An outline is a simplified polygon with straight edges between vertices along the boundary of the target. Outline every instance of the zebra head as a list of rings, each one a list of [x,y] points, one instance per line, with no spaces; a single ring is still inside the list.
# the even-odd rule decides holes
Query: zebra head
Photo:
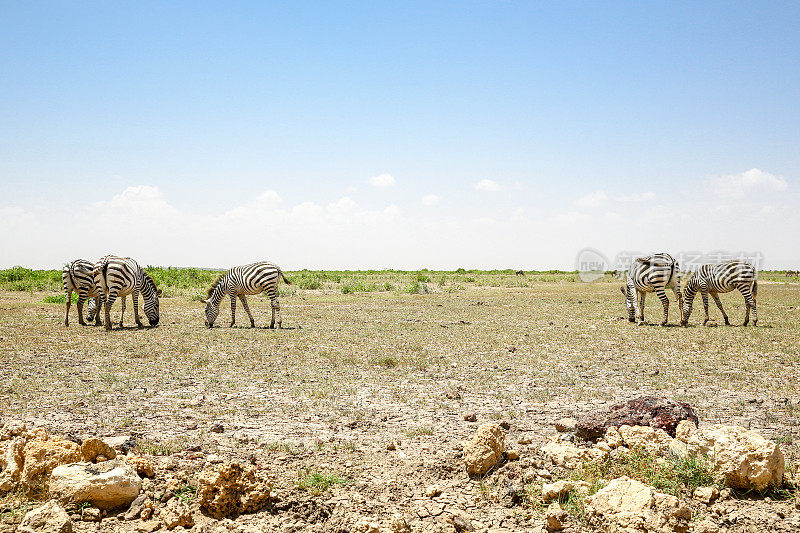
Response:
[[[144,300],[144,312],[151,326],[157,326],[160,318],[159,313],[159,298],[162,294],[162,290],[156,288],[155,282],[149,274],[145,273],[143,280],[143,284],[141,292]]]
[[[212,328],[217,317],[219,313],[219,305],[215,305],[210,296],[208,299],[202,301],[205,305],[205,311],[206,319],[205,324],[207,328]]]
[[[624,285],[620,286],[620,290],[624,297],[626,306],[628,313],[628,318],[630,322],[635,322],[635,310],[632,299],[629,294],[628,287]]]
[[[691,272],[685,285],[683,297],[683,304],[681,325],[684,326],[688,325],[688,321],[692,311],[692,306],[695,295],[699,288],[699,283],[698,279],[699,277],[696,272]]]
[[[88,303],[87,316],[87,320],[91,323],[95,317],[95,313],[99,311],[96,303],[95,298],[89,298]]]

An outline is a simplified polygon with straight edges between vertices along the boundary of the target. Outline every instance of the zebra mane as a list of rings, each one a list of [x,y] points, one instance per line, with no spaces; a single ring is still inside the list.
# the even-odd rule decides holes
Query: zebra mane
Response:
[[[157,286],[154,280],[151,275],[142,269],[143,277],[145,281],[151,283],[155,290],[156,288],[157,290]]]
[[[216,288],[221,282],[224,277],[225,277],[227,273],[223,273],[218,276],[218,277],[212,284],[207,291],[207,298],[210,298],[212,294]]]

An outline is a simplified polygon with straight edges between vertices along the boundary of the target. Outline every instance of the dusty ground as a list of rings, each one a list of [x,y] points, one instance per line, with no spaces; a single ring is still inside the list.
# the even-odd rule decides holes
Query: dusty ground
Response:
[[[702,327],[702,304],[697,300],[690,327],[635,326],[622,318],[626,311],[616,283],[590,284],[559,282],[520,288],[469,287],[456,292],[413,295],[389,293],[344,294],[307,290],[282,298],[284,330],[228,328],[229,310],[225,304],[214,330],[203,328],[202,305],[182,297],[161,299],[161,327],[105,331],[99,327],[63,326],[63,305],[42,304],[43,293],[0,292],[0,417],[24,419],[57,433],[78,435],[134,435],[145,453],[169,455],[188,468],[201,468],[204,458],[186,459],[186,446],[199,445],[203,453],[255,461],[275,475],[284,498],[284,508],[242,517],[228,526],[268,530],[348,530],[355,515],[388,528],[393,513],[405,513],[414,530],[447,531],[453,514],[469,518],[474,526],[527,530],[541,527],[540,509],[494,502],[486,483],[468,478],[459,459],[459,445],[482,421],[503,419],[510,423],[509,442],[528,437],[533,444],[518,446],[524,459],[555,432],[552,421],[643,394],[662,395],[694,405],[702,424],[723,422],[752,428],[781,443],[794,468],[800,423],[800,284],[759,283],[759,327]],[[322,491],[299,490],[298,485],[310,472],[347,481]],[[760,499],[746,503],[771,516],[796,512],[790,503]],[[745,307],[738,294],[721,297],[733,321],[740,324]],[[258,327],[269,323],[267,302],[261,297],[250,299]],[[123,527],[114,521],[78,524],[79,531]],[[650,297],[647,319],[660,318],[660,304]],[[443,489],[442,496],[431,499],[423,493],[434,482]],[[672,303],[670,322],[678,322],[677,303]],[[464,413],[477,413],[477,422],[464,422]],[[239,305],[239,326],[249,323]],[[211,432],[213,424],[222,424],[222,433]],[[133,324],[130,306],[126,322]]]

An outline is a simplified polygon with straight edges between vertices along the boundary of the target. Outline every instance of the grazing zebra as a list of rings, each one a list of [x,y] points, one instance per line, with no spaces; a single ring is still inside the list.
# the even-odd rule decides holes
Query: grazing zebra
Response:
[[[138,296],[141,291],[144,302],[143,309],[151,326],[157,325],[159,321],[159,298],[163,292],[157,288],[153,278],[143,270],[134,259],[110,255],[102,258],[96,263],[94,271],[95,282],[102,291],[105,308],[105,330],[112,330],[110,310],[117,296],[122,297],[122,316],[120,322],[120,328],[124,317],[125,303],[125,296],[131,295],[133,302],[135,322],[138,327],[143,327],[138,312]]]
[[[220,304],[225,295],[230,296],[231,306],[231,328],[235,323],[236,299],[237,295],[250,319],[251,327],[255,327],[255,322],[250,310],[245,296],[259,294],[265,290],[271,301],[272,319],[269,328],[273,329],[277,318],[278,328],[281,328],[280,305],[277,298],[278,282],[281,277],[286,284],[291,284],[277,265],[269,262],[259,262],[235,267],[218,277],[207,291],[207,298],[202,302],[206,304],[205,310],[207,327],[212,328],[219,313]]]
[[[523,270],[516,270],[516,272],[515,272],[517,276],[525,276],[525,274]]]
[[[94,264],[87,260],[77,259],[64,266],[62,273],[63,290],[66,294],[66,307],[65,326],[69,326],[69,314],[71,303],[72,291],[76,292],[78,296],[77,305],[78,317],[80,325],[86,325],[83,314],[83,304],[89,297],[88,316],[89,323],[96,318],[96,325],[100,324],[99,313],[94,313],[99,306],[102,293],[95,283],[93,274]]]
[[[669,301],[665,291],[666,288],[671,288],[676,295],[683,320],[683,300],[680,287],[678,262],[671,256],[665,253],[659,253],[635,259],[632,263],[627,276],[626,285],[620,288],[625,298],[630,322],[635,322],[638,317],[639,325],[644,324],[644,306],[646,293],[655,292],[663,305],[664,313],[661,325],[666,326],[668,319]]]
[[[796,277],[799,275],[800,275],[797,270],[790,270],[786,271],[786,276],[789,277]]]
[[[692,303],[698,289],[701,293],[705,311],[704,326],[710,320],[709,316],[708,293],[711,295],[722,314],[726,325],[730,325],[729,319],[724,310],[718,295],[720,293],[727,293],[735,289],[739,290],[744,298],[746,306],[746,312],[743,325],[748,326],[751,307],[753,314],[753,326],[757,324],[756,296],[757,292],[757,273],[753,266],[745,261],[734,260],[717,264],[704,264],[691,277],[687,283],[685,289],[682,324],[686,325],[692,311]]]

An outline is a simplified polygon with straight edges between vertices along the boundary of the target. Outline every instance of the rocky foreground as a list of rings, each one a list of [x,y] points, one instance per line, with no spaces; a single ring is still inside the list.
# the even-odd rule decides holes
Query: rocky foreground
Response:
[[[533,446],[530,438],[520,437],[509,443],[509,422],[486,422],[458,449],[441,452],[446,457],[437,482],[414,488],[410,497],[389,489],[390,496],[364,494],[358,483],[329,478],[293,479],[252,456],[250,461],[229,461],[191,446],[167,456],[145,455],[134,439],[126,436],[100,438],[51,435],[45,429],[7,420],[0,431],[0,532],[136,531],[337,531],[408,533],[414,531],[568,531],[655,532],[800,531],[800,507],[794,479],[778,444],[739,426],[713,425],[697,427],[697,418],[688,406],[654,398],[642,398],[578,420],[564,419],[555,424],[559,434],[542,446]],[[386,448],[401,453],[401,442],[389,442]],[[647,479],[670,489],[670,494],[647,483]],[[465,486],[474,488],[473,496],[465,498]]]

